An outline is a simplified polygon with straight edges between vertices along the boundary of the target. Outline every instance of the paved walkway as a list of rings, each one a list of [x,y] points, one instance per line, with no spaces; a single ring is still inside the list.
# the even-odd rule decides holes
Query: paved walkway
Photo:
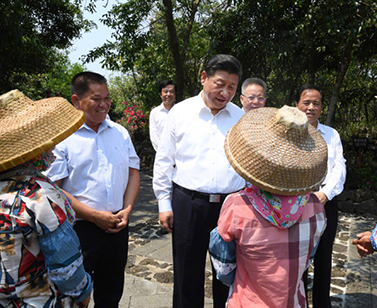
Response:
[[[126,270],[126,276],[123,296],[119,308],[171,308],[173,287],[172,280],[173,275],[171,241],[171,235],[163,232],[158,224],[158,213],[157,202],[154,196],[152,186],[152,178],[146,174],[141,174],[141,189],[130,218],[130,233],[129,258]],[[377,254],[364,258],[359,258],[356,248],[351,244],[351,240],[356,237],[356,234],[367,230],[372,230],[377,221],[377,217],[358,217],[345,213],[340,213],[337,237],[334,245],[332,281],[332,307],[351,308],[377,308]],[[211,292],[211,279],[209,262],[207,264],[205,308],[212,307]],[[93,308],[93,300],[88,307]]]

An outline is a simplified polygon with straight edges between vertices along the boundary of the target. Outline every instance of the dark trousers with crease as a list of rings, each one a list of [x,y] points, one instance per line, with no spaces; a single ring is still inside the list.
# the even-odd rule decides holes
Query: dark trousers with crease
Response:
[[[338,204],[337,199],[335,196],[333,199],[325,204],[325,209],[327,221],[327,226],[320,240],[314,259],[314,270],[313,293],[312,297],[313,299],[313,308],[331,308],[330,291],[331,279],[332,257],[333,244],[336,234],[338,219]],[[304,283],[306,292],[307,292],[307,270],[303,276]]]
[[[107,233],[93,223],[86,221],[76,221],[74,228],[79,238],[84,258],[84,269],[91,275],[93,282],[93,295],[95,308],[117,308],[123,292],[125,267],[127,262],[128,244],[128,226],[119,232],[114,234]]]
[[[173,304],[173,308],[199,308],[204,306],[204,291],[205,269],[206,258],[209,242],[209,234],[217,225],[218,218],[224,198],[221,198],[220,203],[210,203],[201,199],[194,199],[174,187],[173,192],[172,205],[174,217],[173,238],[174,285]],[[228,295],[229,288],[216,279],[216,274],[212,267],[213,277],[213,294],[214,308],[224,308]]]

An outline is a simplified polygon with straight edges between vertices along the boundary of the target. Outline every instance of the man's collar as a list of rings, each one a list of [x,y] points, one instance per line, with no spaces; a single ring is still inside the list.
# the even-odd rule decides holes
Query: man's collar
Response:
[[[106,119],[99,125],[98,132],[99,133],[105,129],[108,128],[113,128],[115,124],[111,121],[109,116],[107,115]],[[80,129],[85,128],[85,129],[93,131],[85,122],[80,128]]]
[[[203,103],[203,105],[201,109],[205,109],[210,110],[210,111],[213,116],[212,111],[206,104],[202,96],[202,94],[203,90],[197,95],[201,98],[200,99]],[[225,111],[229,113],[230,113],[229,107],[230,108],[231,101],[229,101],[216,115],[220,113],[220,112],[224,112]]]
[[[317,126],[317,130],[321,132],[321,133],[325,133],[324,125],[322,124],[318,121],[317,124],[318,122]]]

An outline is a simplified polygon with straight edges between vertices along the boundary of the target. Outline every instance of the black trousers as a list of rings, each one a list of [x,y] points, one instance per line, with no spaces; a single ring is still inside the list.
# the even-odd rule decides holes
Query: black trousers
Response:
[[[199,308],[204,306],[204,291],[205,269],[206,258],[209,242],[209,235],[212,229],[216,227],[218,218],[224,197],[217,203],[210,203],[204,200],[193,198],[174,187],[173,192],[172,205],[174,217],[173,238],[174,285],[173,304],[173,308]],[[229,288],[216,279],[216,274],[212,267],[213,277],[213,292],[214,308],[224,308],[228,294]]]
[[[114,234],[107,233],[93,223],[86,221],[76,221],[74,228],[79,238],[84,258],[84,266],[86,271],[91,275],[93,282],[94,298],[95,308],[117,308],[123,292],[125,267],[127,262],[128,244],[128,226],[119,232]]]
[[[313,299],[313,308],[331,308],[330,291],[331,278],[332,256],[333,244],[336,234],[338,219],[338,204],[337,199],[335,196],[333,199],[325,204],[325,209],[327,220],[327,226],[322,236],[314,258],[314,266]],[[303,276],[305,288],[307,292],[307,270]]]

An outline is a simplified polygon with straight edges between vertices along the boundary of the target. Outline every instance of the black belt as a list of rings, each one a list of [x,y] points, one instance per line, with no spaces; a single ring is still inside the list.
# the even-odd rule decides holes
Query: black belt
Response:
[[[206,201],[210,203],[222,203],[229,194],[212,194],[195,191],[187,189],[173,182],[173,186],[174,188],[179,190],[185,194],[191,197],[191,199],[201,199]]]

